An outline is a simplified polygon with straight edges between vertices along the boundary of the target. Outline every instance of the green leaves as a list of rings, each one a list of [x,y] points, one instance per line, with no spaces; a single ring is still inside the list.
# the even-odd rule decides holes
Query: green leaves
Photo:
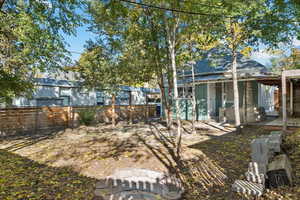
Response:
[[[79,9],[83,4],[81,0],[71,0],[61,1],[57,0],[49,2],[47,1],[9,1],[5,0],[1,9],[0,16],[0,87],[1,88],[0,95],[6,99],[10,99],[14,96],[23,95],[30,91],[32,84],[32,79],[38,71],[54,71],[67,63],[71,61],[65,48],[65,43],[61,33],[71,34],[75,34],[75,28],[80,25],[83,19],[80,15],[76,14],[75,9]],[[24,84],[29,87],[18,87]]]

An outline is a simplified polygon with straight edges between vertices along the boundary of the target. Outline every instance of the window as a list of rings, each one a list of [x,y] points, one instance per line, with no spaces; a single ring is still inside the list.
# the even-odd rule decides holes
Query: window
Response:
[[[234,103],[234,98],[233,87],[233,83],[231,82],[227,82],[229,83],[225,83],[225,88],[226,98],[226,102],[229,103]]]
[[[82,95],[88,95],[89,92],[87,88],[85,88],[81,87],[80,89],[79,87],[79,93]]]
[[[129,93],[126,91],[119,91],[116,97],[116,103],[119,105],[129,105]]]
[[[192,96],[192,87],[178,87],[178,97],[181,98],[192,98],[193,94]]]
[[[71,88],[60,87],[60,96],[71,96]]]
[[[61,101],[63,101],[62,99],[37,99],[37,105],[38,107],[43,106],[60,106],[64,103]]]
[[[68,96],[62,96],[59,98],[62,98],[62,105],[65,106],[70,106],[70,97]]]
[[[105,97],[103,93],[104,92],[97,92],[96,95],[96,99],[97,105],[105,105]]]

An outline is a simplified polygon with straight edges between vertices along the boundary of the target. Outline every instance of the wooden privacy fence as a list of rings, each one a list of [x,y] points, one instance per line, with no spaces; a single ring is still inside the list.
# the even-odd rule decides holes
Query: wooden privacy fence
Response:
[[[92,109],[96,111],[95,118],[96,122],[110,122],[112,117],[112,111],[111,106],[94,106],[92,107],[37,107],[15,108],[10,108],[0,109],[0,136],[7,135],[12,135],[20,133],[35,133],[43,131],[49,131],[71,127],[72,128],[75,126],[79,125],[79,112],[83,110]],[[115,106],[116,118],[117,121],[130,120],[139,120],[156,117],[156,105],[141,105],[127,106],[119,105]]]
[[[69,126],[69,122],[71,117],[70,115],[71,107],[29,107],[27,108],[12,108],[0,109],[0,135],[13,135],[17,133],[35,133],[42,130],[52,130],[64,128]]]

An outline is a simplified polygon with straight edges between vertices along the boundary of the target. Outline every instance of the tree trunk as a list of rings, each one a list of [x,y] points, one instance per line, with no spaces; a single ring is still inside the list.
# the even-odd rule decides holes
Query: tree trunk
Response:
[[[114,128],[116,125],[116,116],[115,107],[115,103],[116,99],[115,94],[112,94],[112,124]]]
[[[192,133],[196,133],[195,125],[196,119],[196,104],[195,89],[195,82],[194,84],[195,78],[194,69],[194,65],[192,65]]]
[[[171,97],[172,97],[172,89],[174,89],[173,84],[173,79],[170,78],[172,77],[168,78],[168,96],[166,98],[168,106],[167,109],[167,113],[168,121],[167,128],[170,130],[172,126],[173,122],[172,115],[172,108],[173,104],[172,100],[173,101]]]
[[[169,51],[171,60],[171,64],[173,75],[174,96],[175,102],[176,111],[177,129],[177,136],[176,140],[177,154],[179,154],[181,146],[181,140],[182,136],[181,127],[181,122],[179,112],[180,109],[179,104],[178,94],[177,79],[176,57],[175,54],[175,37],[176,25],[175,27],[174,25],[173,30],[170,31],[173,33],[169,33],[168,41],[169,43]]]
[[[1,10],[5,2],[5,0],[0,0],[0,10]]]
[[[230,22],[230,30],[232,38],[231,42],[232,58],[232,73],[233,83],[234,101],[234,109],[235,121],[235,125],[237,129],[238,133],[240,130],[240,122],[239,103],[239,93],[238,89],[237,70],[237,35],[234,25],[236,25],[232,22]]]
[[[164,80],[163,75],[161,72],[158,82],[159,82],[158,86],[159,85],[161,93],[161,104],[162,102],[161,108],[165,109],[164,110],[164,115],[163,117],[166,121],[167,125],[169,124],[169,120],[168,111],[169,107],[167,98],[166,91],[164,85]]]
[[[232,72],[233,82],[234,100],[234,108],[235,120],[235,124],[236,128],[240,129],[240,121],[239,104],[239,93],[238,88],[237,71],[237,53],[235,49],[233,48],[232,54],[233,58],[232,65]]]

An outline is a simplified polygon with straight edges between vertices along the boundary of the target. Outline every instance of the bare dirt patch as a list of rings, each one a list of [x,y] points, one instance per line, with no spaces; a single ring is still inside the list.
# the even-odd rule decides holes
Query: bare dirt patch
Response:
[[[5,149],[11,151],[39,162],[50,166],[61,167],[70,167],[84,175],[96,178],[103,178],[110,175],[118,169],[131,167],[138,168],[144,168],[163,172],[167,171],[166,167],[157,159],[141,141],[141,137],[152,147],[160,148],[160,143],[155,140],[151,132],[153,131],[148,124],[141,123],[130,125],[124,123],[120,123],[114,128],[110,125],[100,125],[91,127],[81,126],[75,129],[68,129],[46,136],[44,135],[32,137],[22,137],[15,139],[2,140],[0,143],[0,149]],[[196,154],[202,154],[198,151],[191,150],[186,146],[206,140],[214,136],[222,135],[227,132],[216,127],[199,122],[197,130],[197,134],[188,134],[190,127],[190,122],[184,122],[185,132],[183,139],[183,143],[185,155],[192,158]],[[156,129],[163,132],[167,129],[159,123],[155,123]]]

